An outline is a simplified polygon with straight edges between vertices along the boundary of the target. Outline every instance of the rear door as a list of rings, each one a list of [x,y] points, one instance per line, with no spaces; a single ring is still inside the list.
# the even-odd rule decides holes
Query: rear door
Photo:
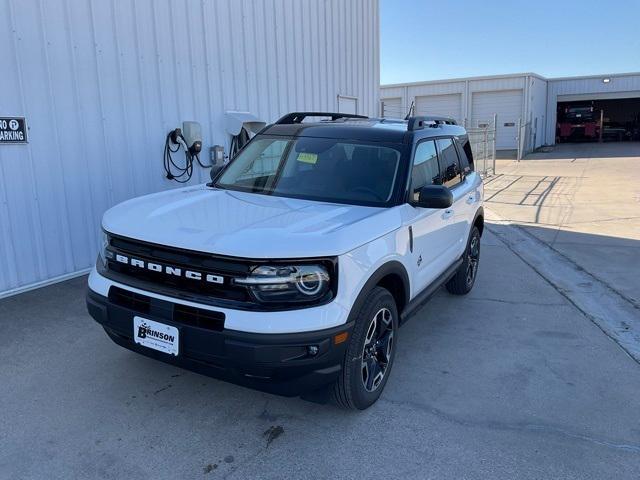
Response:
[[[453,205],[444,211],[445,218],[448,222],[445,226],[447,247],[444,254],[448,266],[459,258],[465,250],[469,228],[469,197],[472,191],[472,186],[470,182],[466,182],[463,173],[453,137],[436,139],[440,169],[440,175],[444,185],[451,190],[453,197]]]

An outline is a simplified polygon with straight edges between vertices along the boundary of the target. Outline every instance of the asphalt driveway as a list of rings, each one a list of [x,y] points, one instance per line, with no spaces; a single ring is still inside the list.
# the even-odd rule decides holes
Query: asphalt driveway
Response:
[[[114,345],[84,310],[84,277],[0,301],[0,478],[20,479],[119,478],[510,478],[637,478],[640,469],[640,365],[489,231],[483,238],[479,278],[473,293],[461,299],[442,291],[400,331],[398,357],[386,389],[379,402],[365,412],[344,412],[333,406],[277,397],[221,382],[144,358]]]

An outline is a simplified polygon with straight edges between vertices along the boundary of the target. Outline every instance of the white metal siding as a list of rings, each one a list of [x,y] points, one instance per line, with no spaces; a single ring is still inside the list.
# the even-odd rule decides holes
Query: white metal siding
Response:
[[[473,92],[472,97],[471,121],[473,128],[477,126],[479,122],[491,122],[495,113],[497,117],[496,149],[514,149],[517,147],[516,142],[517,128],[518,120],[522,118],[523,110],[523,94],[522,90],[505,90],[507,91],[485,92]],[[505,126],[505,123],[512,123],[514,126]]]
[[[415,110],[417,115],[438,115],[451,117],[460,122],[462,122],[462,94],[447,94],[445,95],[437,95],[419,96],[415,98]]]
[[[546,108],[547,86],[547,81],[534,77],[530,77],[530,84],[529,93],[530,97],[529,106],[529,113],[523,117],[527,118],[531,125],[530,133],[532,137],[531,145],[534,149],[543,145],[546,143],[546,129],[547,115]]]
[[[398,97],[399,98],[385,98],[381,99],[381,116],[388,118],[404,118],[407,112],[403,106],[402,102],[402,98]]]
[[[507,90],[523,90],[526,86],[526,79],[530,77],[541,78],[534,74],[515,74],[513,75],[482,77],[477,77],[460,79],[440,80],[381,86],[380,91],[382,97],[401,97],[406,112],[412,100],[416,100],[422,97],[426,97],[446,95],[458,95],[460,99],[460,112],[457,118],[460,122],[468,125],[471,119],[472,99],[475,92],[489,92]]]
[[[26,116],[30,128],[28,145],[0,145],[0,294],[88,268],[96,259],[100,216],[109,207],[130,197],[177,186],[163,178],[161,162],[165,134],[185,120],[198,120],[203,127],[205,157],[211,144],[228,145],[223,116],[224,110],[249,110],[268,121],[293,110],[336,110],[339,95],[357,97],[358,113],[377,115],[379,92],[379,36],[378,0],[295,0],[216,0],[159,2],[151,0],[4,0],[0,9],[1,116]],[[208,173],[199,169],[193,182],[206,180]]]

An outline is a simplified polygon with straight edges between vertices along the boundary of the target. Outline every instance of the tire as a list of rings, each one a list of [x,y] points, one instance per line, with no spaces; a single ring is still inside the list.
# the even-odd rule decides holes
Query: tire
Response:
[[[383,390],[391,372],[397,344],[398,314],[396,304],[393,297],[388,290],[381,287],[375,287],[368,295],[355,315],[355,324],[342,365],[342,370],[339,378],[334,385],[334,398],[336,403],[343,408],[364,410],[376,402]]]
[[[446,283],[446,288],[449,293],[456,295],[464,295],[470,292],[474,285],[477,274],[480,256],[480,233],[478,228],[474,225],[471,231],[464,254],[464,260],[453,277]]]

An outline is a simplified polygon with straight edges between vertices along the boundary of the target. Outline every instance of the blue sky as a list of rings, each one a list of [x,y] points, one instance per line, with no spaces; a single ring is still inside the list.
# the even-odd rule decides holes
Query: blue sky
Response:
[[[517,0],[507,1],[475,0],[380,0],[381,44],[381,84],[460,77],[525,72],[535,72],[547,77],[632,72],[640,71],[640,0]]]

